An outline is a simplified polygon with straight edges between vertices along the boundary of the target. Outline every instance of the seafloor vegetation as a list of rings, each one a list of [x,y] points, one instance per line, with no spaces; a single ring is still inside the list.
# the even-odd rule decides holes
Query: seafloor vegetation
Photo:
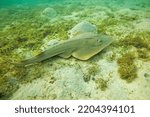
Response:
[[[50,5],[40,5],[35,7],[21,6],[15,6],[7,8],[1,8],[0,11],[0,78],[0,99],[83,99],[81,98],[90,99],[109,99],[109,98],[98,94],[94,91],[103,92],[107,92],[110,88],[112,82],[123,82],[122,85],[124,85],[124,80],[127,81],[125,86],[128,91],[128,85],[134,82],[142,77],[139,71],[141,70],[139,66],[144,63],[150,64],[150,23],[150,14],[149,16],[150,9],[143,6],[140,6],[135,9],[127,8],[121,8],[102,6],[90,6],[81,4],[71,4],[66,7],[66,6],[60,4]],[[48,47],[48,42],[53,39],[65,40],[68,39],[68,32],[74,25],[84,20],[89,21],[96,26],[99,33],[107,34],[115,38],[115,41],[107,48],[89,60],[85,61],[81,61],[71,58],[67,60],[56,57],[34,65],[25,67],[19,67],[14,64],[24,59],[29,58],[40,53]],[[43,78],[49,79],[46,87],[50,86],[54,88],[61,86],[57,81],[65,82],[67,86],[61,89],[64,89],[56,95],[52,90],[52,94],[43,94],[47,91],[45,88],[42,94],[36,94],[36,88],[28,94],[22,98],[21,94],[18,94],[17,90],[22,86],[30,84],[32,88],[32,82]],[[61,69],[69,68],[65,71],[75,69],[71,73],[70,77],[73,78],[74,73],[79,72],[80,76],[78,77],[84,80],[74,85],[74,79],[67,80],[66,83],[63,79],[65,76],[58,75],[55,71],[61,73]],[[147,66],[143,66],[145,70],[144,73],[148,82],[150,81],[149,74],[150,68]],[[135,97],[130,97],[126,96],[122,99],[135,99]],[[146,86],[150,88],[149,84],[145,83],[143,87]],[[150,99],[150,95],[142,99]],[[117,69],[116,71],[109,71],[109,69]],[[96,88],[90,89],[94,84]],[[116,97],[110,96],[110,99],[114,99]],[[112,64],[112,66],[106,65],[104,64]],[[41,88],[44,88],[44,84],[42,84]],[[117,67],[113,67],[114,63]],[[79,86],[79,90],[75,88]],[[140,94],[138,99],[141,99]],[[104,60],[104,63],[100,62]],[[88,92],[90,90],[92,94]],[[118,90],[114,88],[113,90]],[[81,90],[83,94],[80,93]]]

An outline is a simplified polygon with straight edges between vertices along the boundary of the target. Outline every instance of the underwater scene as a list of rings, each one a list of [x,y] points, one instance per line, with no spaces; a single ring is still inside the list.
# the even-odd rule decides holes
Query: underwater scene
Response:
[[[86,100],[90,99],[95,100],[150,100],[150,0],[1,0],[0,3],[0,99],[19,100],[29,99],[30,100],[43,100],[47,99],[54,100],[78,100],[82,99]]]

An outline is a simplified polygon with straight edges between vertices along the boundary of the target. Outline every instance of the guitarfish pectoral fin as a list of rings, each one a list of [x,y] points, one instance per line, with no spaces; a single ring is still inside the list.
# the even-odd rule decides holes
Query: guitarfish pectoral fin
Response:
[[[87,60],[101,51],[103,48],[99,47],[90,47],[88,48],[83,48],[76,51],[72,53],[72,56],[78,59],[83,60]]]
[[[61,54],[57,55],[63,58],[69,58],[71,56],[72,52],[73,51],[69,51],[65,52]]]

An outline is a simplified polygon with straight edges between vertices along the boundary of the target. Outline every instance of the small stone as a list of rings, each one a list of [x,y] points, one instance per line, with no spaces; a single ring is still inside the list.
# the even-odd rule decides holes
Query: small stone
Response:
[[[79,23],[72,28],[68,33],[69,33],[69,37],[71,38],[77,35],[85,33],[97,33],[97,29],[96,26],[86,21],[83,21]]]
[[[57,12],[52,8],[50,7],[48,7],[44,9],[41,14],[42,17],[51,18],[53,18],[57,16]]]

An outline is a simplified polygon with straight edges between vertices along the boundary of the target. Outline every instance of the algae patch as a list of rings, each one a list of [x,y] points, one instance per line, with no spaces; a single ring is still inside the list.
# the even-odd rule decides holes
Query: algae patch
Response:
[[[94,77],[99,70],[99,68],[97,64],[95,64],[93,65],[87,69],[86,75],[85,73],[83,78],[85,82],[89,82],[91,79],[93,75]]]
[[[137,50],[138,53],[138,57],[142,59],[146,60],[150,59],[150,55],[149,51],[145,48],[142,48]]]
[[[47,25],[44,26],[45,29],[49,29],[47,31],[48,34],[49,32],[48,36],[51,38],[57,38],[64,39],[62,40],[68,39],[68,30],[72,28],[74,24],[75,26],[76,22],[72,20],[70,20],[68,21],[59,22],[49,25],[45,26]]]
[[[121,79],[125,80],[129,83],[133,81],[137,78],[137,69],[135,64],[134,63],[135,58],[134,53],[130,52],[132,53],[127,53],[122,56],[122,57],[117,60],[117,62],[119,66],[118,72],[119,72]]]
[[[99,78],[95,81],[97,85],[98,90],[99,89],[101,89],[101,91],[105,91],[108,87],[108,80],[105,80],[101,78]]]
[[[127,36],[124,40],[120,41],[120,45],[125,46],[133,46],[137,48],[143,48],[150,49],[150,46],[148,40],[147,41],[148,37],[147,39],[143,39],[145,38],[140,35],[142,34],[137,34],[137,36],[136,36],[133,34],[132,36],[130,35]]]

